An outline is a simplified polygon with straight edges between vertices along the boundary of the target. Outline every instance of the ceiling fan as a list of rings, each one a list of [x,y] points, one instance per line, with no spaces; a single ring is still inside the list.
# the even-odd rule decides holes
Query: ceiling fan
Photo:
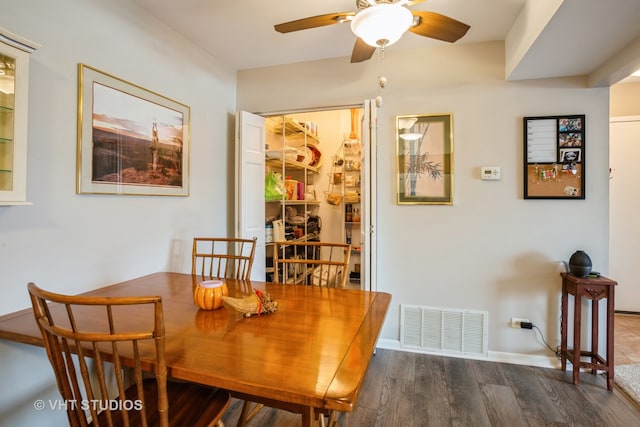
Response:
[[[405,5],[412,5],[425,0],[356,0],[356,6],[359,12],[342,12],[325,14],[296,20],[279,24],[274,26],[275,30],[281,33],[286,33],[341,23],[350,22],[352,31],[357,37],[351,57],[351,63],[366,61],[371,58],[377,47],[384,48],[396,42],[407,30],[419,35],[452,43],[464,36],[470,27],[462,22],[434,12],[409,10]]]

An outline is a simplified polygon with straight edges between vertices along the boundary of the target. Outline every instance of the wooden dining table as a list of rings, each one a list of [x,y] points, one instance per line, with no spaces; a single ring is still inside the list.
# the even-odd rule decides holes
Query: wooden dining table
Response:
[[[267,292],[278,304],[277,312],[248,317],[226,305],[216,310],[202,310],[193,302],[193,289],[203,278],[187,274],[160,272],[86,292],[86,296],[125,296],[160,295],[163,301],[166,335],[166,357],[168,373],[172,378],[228,389],[235,397],[302,414],[302,426],[310,426],[318,414],[330,411],[349,412],[353,410],[391,300],[389,293],[278,284],[253,281],[225,280],[231,297],[243,297],[253,294],[256,289]],[[30,308],[0,317],[0,338],[40,346],[44,344]]]

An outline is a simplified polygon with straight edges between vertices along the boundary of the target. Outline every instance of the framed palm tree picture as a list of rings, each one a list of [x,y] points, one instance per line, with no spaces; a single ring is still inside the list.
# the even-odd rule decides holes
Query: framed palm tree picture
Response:
[[[396,156],[397,168],[397,204],[438,204],[453,205],[453,149],[452,114],[439,114],[437,115],[408,115],[396,117],[396,143],[397,151]]]

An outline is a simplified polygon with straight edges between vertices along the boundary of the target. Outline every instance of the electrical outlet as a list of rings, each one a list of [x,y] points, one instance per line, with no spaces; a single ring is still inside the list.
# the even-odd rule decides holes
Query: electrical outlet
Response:
[[[517,318],[513,317],[512,319],[511,317],[510,326],[513,328],[521,329],[521,323],[524,322],[531,322],[527,319],[521,318]]]

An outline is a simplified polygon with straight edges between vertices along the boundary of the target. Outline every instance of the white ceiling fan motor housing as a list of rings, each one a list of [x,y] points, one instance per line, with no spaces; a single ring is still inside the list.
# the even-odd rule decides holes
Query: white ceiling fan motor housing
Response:
[[[351,22],[351,28],[354,34],[360,38],[366,43],[371,46],[378,47],[383,47],[391,45],[399,40],[402,35],[409,29],[413,21],[413,16],[410,11],[399,3],[391,4],[382,3],[371,6],[358,12]]]

